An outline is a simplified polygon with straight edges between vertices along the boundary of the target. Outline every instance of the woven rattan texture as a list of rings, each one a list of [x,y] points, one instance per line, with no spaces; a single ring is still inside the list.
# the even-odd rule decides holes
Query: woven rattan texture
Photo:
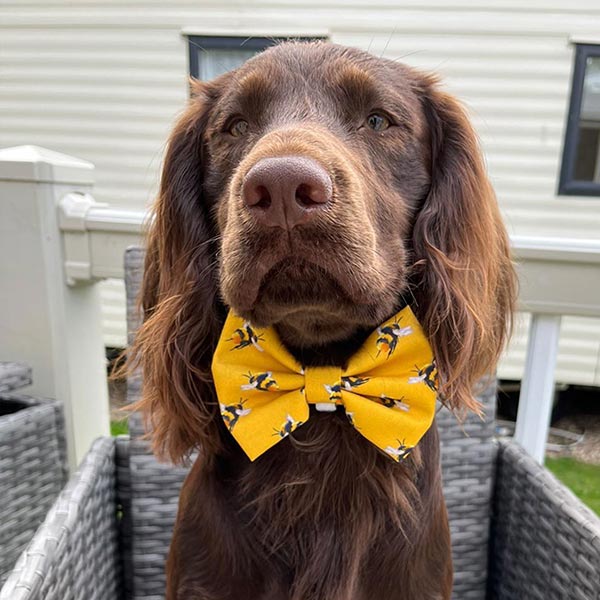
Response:
[[[172,534],[172,530],[177,508],[180,488],[188,469],[177,468],[158,462],[149,450],[147,442],[137,439],[145,432],[139,414],[134,414],[130,420],[130,432],[132,437],[129,460],[132,493],[130,498],[131,512],[131,583],[135,599],[158,600],[163,598],[165,585],[164,566]],[[139,324],[139,312],[137,308],[137,298],[142,278],[144,254],[140,248],[131,248],[126,251],[125,260],[125,281],[127,293],[127,310],[129,341],[131,342]],[[133,402],[139,398],[141,383],[140,378],[136,376],[128,379],[128,401]]]
[[[21,556],[13,572],[0,592],[0,600],[115,600],[121,597],[122,588],[119,563],[115,465],[115,440],[111,438],[101,438],[95,442],[76,474],[62,492],[27,549]]]
[[[27,365],[23,363],[9,362],[0,362],[0,393],[3,393],[19,389],[32,383],[31,368]]]
[[[67,479],[67,467],[62,404],[54,401],[14,394],[1,394],[0,399],[0,412],[16,411],[0,417],[0,586],[20,554],[44,519]]]
[[[545,469],[536,463],[514,444],[502,442],[500,447],[494,504],[493,547],[490,582],[490,597],[499,600],[600,600],[600,520]]]
[[[131,519],[131,474],[129,461],[130,447],[129,436],[119,436],[116,440],[116,501],[120,516],[119,523],[119,554],[122,576],[122,595],[125,600],[133,597],[132,566],[132,540],[133,542]]]
[[[496,390],[495,380],[490,380],[478,397],[485,411],[483,420],[474,415],[469,416],[463,424],[459,423],[453,414],[444,409],[439,412],[436,419],[440,434],[442,454],[442,472],[445,498],[448,511],[451,533],[454,570],[453,600],[480,600],[484,598],[487,584],[487,572],[491,498],[493,492],[496,445],[493,438]]]
[[[136,494],[128,464],[131,446],[127,440],[105,438],[95,443],[80,470],[61,495],[0,593],[0,600],[89,600],[130,599],[130,582],[121,580],[119,560],[126,570],[131,563],[132,533],[129,510],[131,496]],[[547,472],[538,465],[516,444],[503,444],[499,455],[498,484],[495,502],[489,593],[478,596],[479,600],[598,600],[600,596],[600,581],[597,575],[600,568],[599,520]],[[154,578],[154,563],[148,562],[148,574]],[[158,590],[154,597],[163,597]]]

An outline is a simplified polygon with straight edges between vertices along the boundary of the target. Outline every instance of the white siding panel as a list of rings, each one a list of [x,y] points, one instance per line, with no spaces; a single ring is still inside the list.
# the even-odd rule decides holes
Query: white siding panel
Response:
[[[401,6],[406,8],[413,7],[429,10],[448,9],[458,11],[486,10],[518,12],[523,11],[542,11],[551,10],[556,13],[568,13],[583,12],[587,14],[600,14],[600,8],[595,0],[579,0],[571,2],[566,6],[564,0],[531,0],[525,5],[519,0],[429,0],[425,3],[421,0],[377,0],[367,5],[374,9],[382,9]],[[125,6],[132,10],[142,7],[146,9],[153,6],[164,8],[164,0],[129,0],[125,2],[121,0],[78,0],[77,4],[85,8],[103,6],[123,8]],[[297,7],[299,0],[246,0],[246,5],[257,6],[274,6],[283,10],[290,6]],[[68,0],[36,0],[29,2],[19,0],[4,4],[20,7],[26,4],[30,4],[39,7],[69,5]],[[328,5],[351,10],[366,7],[364,0],[329,0]],[[171,6],[198,8],[199,0],[179,0],[170,3]],[[303,7],[323,6],[322,0],[302,0]],[[219,4],[218,0],[209,1],[204,0],[202,6],[214,6]],[[234,8],[245,0],[239,0],[235,2],[228,1],[227,5]]]
[[[126,308],[124,280],[110,279],[100,282],[100,293],[102,305],[102,323],[104,335],[104,342],[106,347],[119,348],[125,347],[127,338],[126,325]]]
[[[164,144],[175,117],[186,99],[187,59],[185,42],[177,32],[151,29],[115,30],[102,28],[86,30],[62,28],[48,29],[7,27],[0,30],[0,147],[31,142],[89,160],[96,165],[95,194],[98,200],[120,205],[140,207],[148,203],[154,194]],[[1,24],[9,20],[2,14]]]
[[[157,5],[150,3],[141,10],[125,2],[108,9],[103,4],[83,6],[69,2],[58,2],[46,9],[39,2],[23,3],[5,4],[4,24],[25,28],[42,27],[86,26],[126,28],[173,28],[196,25],[204,28],[217,27],[243,30],[265,28],[265,22],[276,28],[285,27],[296,29],[302,23],[307,27],[326,26],[341,31],[396,32],[451,33],[466,36],[484,33],[489,36],[501,36],[514,33],[531,36],[562,35],[567,27],[574,29],[574,33],[593,33],[597,12],[590,14],[575,11],[537,10],[526,9],[518,11],[497,10],[493,3],[467,11],[457,9],[449,2],[446,8],[431,7],[426,4],[416,7],[408,7],[399,2],[379,7],[366,2],[355,3],[351,11],[342,3],[322,2],[309,7],[306,2],[289,4],[284,8],[279,2],[225,1],[219,2],[198,2],[193,6],[185,6],[176,1]]]
[[[557,383],[576,383],[584,385],[600,385],[600,337],[598,333],[598,319],[564,317],[561,324],[561,328],[556,376]],[[510,344],[498,368],[499,376],[506,379],[520,380],[523,374],[527,344],[527,338],[530,322],[530,316],[519,312],[515,327],[515,331]]]
[[[204,34],[254,35],[311,34],[329,30],[332,41],[359,47],[441,74],[445,86],[464,100],[479,133],[489,169],[509,229],[515,233],[587,238],[600,236],[600,200],[556,196],[573,57],[572,37],[600,39],[600,2],[596,0],[531,0],[525,4],[520,0],[376,0],[190,0],[78,0],[77,4],[66,0],[4,1],[0,6],[0,146],[38,144],[92,161],[96,166],[96,199],[135,209],[146,205],[155,193],[161,157],[170,128],[187,95],[187,47],[181,31],[188,28]],[[597,320],[564,318],[558,366],[558,381],[600,384],[600,324]],[[122,282],[102,283],[106,344],[119,345],[125,343]],[[503,377],[520,378],[523,366],[527,321],[525,317],[499,370]]]

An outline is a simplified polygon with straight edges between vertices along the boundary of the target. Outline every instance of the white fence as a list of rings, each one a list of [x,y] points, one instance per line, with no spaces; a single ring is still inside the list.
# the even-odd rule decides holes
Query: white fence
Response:
[[[70,458],[72,465],[81,459],[93,438],[108,433],[108,406],[105,365],[100,327],[100,309],[96,283],[104,278],[123,277],[123,253],[127,246],[140,243],[141,226],[146,216],[143,212],[114,209],[107,205],[96,203],[91,195],[93,168],[91,164],[40,148],[25,146],[0,151],[0,359],[26,361],[34,367],[34,392],[64,400],[66,410]],[[600,317],[600,240],[575,240],[559,238],[514,237],[512,241],[520,279],[520,309],[533,314],[515,437],[540,463],[543,458],[552,407],[556,358],[561,315]]]

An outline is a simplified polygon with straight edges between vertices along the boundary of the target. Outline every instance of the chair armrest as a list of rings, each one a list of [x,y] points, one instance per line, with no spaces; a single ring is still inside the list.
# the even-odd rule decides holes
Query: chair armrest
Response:
[[[0,437],[4,435],[8,438],[9,431],[16,437],[13,441],[15,445],[14,452],[25,450],[23,454],[28,454],[27,449],[15,447],[19,444],[23,445],[25,443],[23,439],[22,424],[30,422],[37,417],[32,411],[36,411],[41,414],[51,410],[54,416],[54,424],[51,429],[45,423],[44,432],[29,432],[30,437],[38,436],[37,445],[42,445],[44,436],[55,434],[62,477],[59,483],[61,488],[67,483],[69,476],[69,469],[67,453],[66,432],[64,406],[62,402],[52,398],[27,395],[20,392],[12,393],[1,393],[0,394],[0,404],[8,402],[21,405],[30,411],[20,411],[4,415],[0,421]]]
[[[31,539],[68,480],[63,405],[58,401],[19,394],[0,393],[0,587],[12,569],[18,557]]]
[[[489,592],[489,598],[503,600],[527,599],[534,600],[571,599],[584,600],[598,600],[600,596],[600,520],[546,469],[539,465],[516,443],[503,441],[499,445],[493,515]]]
[[[0,361],[0,393],[9,392],[30,385],[32,382],[32,372],[30,367],[24,363],[6,362]]]
[[[0,591],[0,600],[62,600],[68,598],[94,598],[106,600],[120,597],[121,579],[118,549],[118,526],[116,493],[115,440],[111,438],[101,438],[96,440],[75,474],[61,493],[47,515],[44,521],[23,553]]]

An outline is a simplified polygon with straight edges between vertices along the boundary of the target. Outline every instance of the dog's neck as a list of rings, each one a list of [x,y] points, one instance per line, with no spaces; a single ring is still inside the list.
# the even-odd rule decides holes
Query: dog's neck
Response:
[[[283,321],[275,325],[278,336],[287,350],[304,366],[324,366],[335,365],[344,366],[353,354],[358,350],[373,331],[373,326],[349,326],[347,322],[329,322],[326,328],[321,328],[318,335],[319,343],[315,343],[311,336],[307,336],[305,328],[300,324],[288,321]],[[404,308],[408,303],[401,296],[394,312]],[[345,331],[341,339],[335,335],[340,331]]]
[[[278,326],[276,330],[283,344],[299,363],[306,366],[322,366],[337,365],[344,366],[353,354],[357,351],[367,338],[372,331],[365,328],[356,329],[352,334],[344,339],[328,342],[318,345],[305,345],[298,342],[298,338],[294,331],[286,330],[285,326]]]

